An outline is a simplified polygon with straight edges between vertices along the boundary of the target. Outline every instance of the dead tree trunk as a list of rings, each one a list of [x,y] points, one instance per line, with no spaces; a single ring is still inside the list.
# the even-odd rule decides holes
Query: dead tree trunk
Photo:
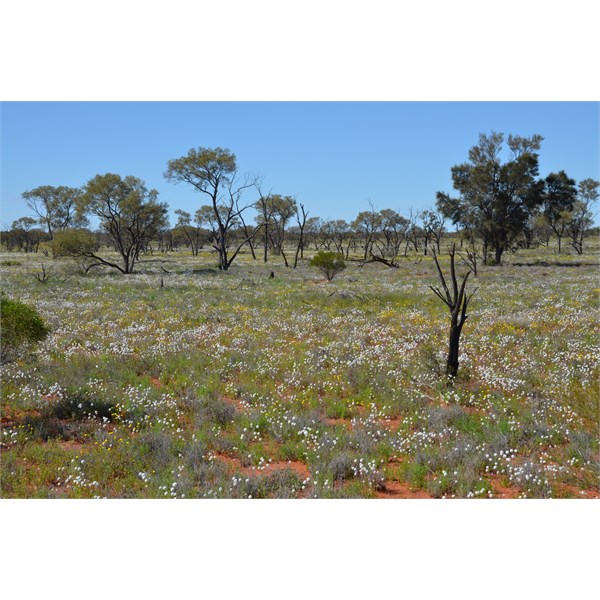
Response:
[[[295,254],[293,268],[297,268],[298,261],[299,255],[303,260],[304,240],[305,236],[304,231],[306,224],[308,213],[305,209],[303,204],[299,204],[300,212],[298,209],[298,205],[296,205],[296,219],[298,224],[299,232],[299,238]]]
[[[446,371],[449,376],[454,377],[457,375],[459,364],[459,349],[460,337],[464,323],[468,316],[466,313],[469,302],[476,291],[476,289],[469,295],[466,294],[465,288],[467,280],[471,272],[470,269],[464,276],[459,287],[455,269],[455,245],[453,244],[449,253],[450,257],[450,271],[452,290],[448,287],[446,280],[442,271],[435,250],[433,256],[437,269],[439,278],[442,286],[442,290],[429,285],[432,290],[447,306],[450,312],[450,322],[449,345]]]
[[[478,256],[477,251],[474,247],[471,249],[467,249],[466,253],[466,257],[459,252],[458,254],[462,259],[465,265],[472,271],[475,278],[479,277],[478,276]]]

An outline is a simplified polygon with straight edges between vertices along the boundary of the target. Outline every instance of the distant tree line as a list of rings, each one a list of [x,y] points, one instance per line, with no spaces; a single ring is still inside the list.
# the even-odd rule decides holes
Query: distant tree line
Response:
[[[186,156],[168,161],[165,178],[175,184],[183,183],[192,187],[205,201],[193,214],[178,208],[176,224],[169,226],[167,204],[158,200],[158,194],[137,177],[108,174],[95,176],[81,188],[42,186],[21,194],[34,216],[20,217],[1,236],[6,250],[24,252],[52,251],[54,256],[69,256],[80,260],[86,271],[101,266],[114,268],[125,274],[133,272],[137,263],[155,252],[166,253],[187,250],[195,257],[204,249],[215,251],[220,269],[227,270],[244,248],[257,260],[268,262],[270,255],[282,258],[286,266],[295,268],[307,249],[340,254],[344,259],[380,263],[397,268],[400,258],[416,253],[440,252],[440,245],[450,223],[456,228],[465,262],[474,261],[475,273],[478,258],[486,265],[501,265],[504,252],[548,244],[554,237],[562,253],[565,238],[579,255],[583,252],[585,238],[593,232],[594,210],[600,183],[590,178],[577,182],[562,171],[539,178],[539,152],[543,138],[537,134],[528,138],[492,132],[480,135],[478,144],[469,149],[468,162],[451,167],[455,196],[439,191],[435,208],[402,215],[391,208],[377,210],[372,203],[352,221],[314,217],[292,196],[263,191],[260,178],[240,175],[235,155],[225,148],[192,148]],[[118,260],[109,258],[100,251],[107,246],[117,252]],[[89,229],[89,217],[95,217],[100,225],[96,232]]]

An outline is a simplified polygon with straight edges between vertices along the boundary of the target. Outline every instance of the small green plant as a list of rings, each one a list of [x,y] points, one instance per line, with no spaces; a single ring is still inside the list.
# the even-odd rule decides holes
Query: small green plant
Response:
[[[310,265],[319,269],[329,282],[340,272],[346,268],[346,266],[343,255],[339,253],[320,251],[310,260]]]
[[[50,332],[49,328],[35,309],[17,300],[13,300],[2,294],[0,298],[0,363],[5,363],[15,359],[21,350],[45,339]]]

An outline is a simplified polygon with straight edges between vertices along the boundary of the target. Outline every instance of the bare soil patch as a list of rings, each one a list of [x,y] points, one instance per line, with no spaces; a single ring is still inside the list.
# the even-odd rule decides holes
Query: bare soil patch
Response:
[[[495,474],[490,474],[492,475],[488,475],[488,479],[492,484],[494,491],[497,495],[496,494],[496,498],[505,499],[516,499],[520,497],[521,490],[515,486],[508,485],[502,484],[503,476]]]
[[[383,499],[429,499],[433,497],[424,490],[412,490],[408,483],[397,481],[386,481],[382,490],[377,491],[376,498]]]
[[[310,477],[310,472],[306,464],[299,461],[276,461],[266,462],[260,466],[243,466],[239,459],[220,454],[216,454],[215,458],[226,465],[232,472],[236,472],[248,476],[257,476],[261,474],[270,474],[280,470],[289,469],[293,471],[304,480]]]
[[[248,405],[241,400],[242,399],[232,397],[227,395],[221,395],[220,397],[222,401],[235,407],[238,411],[242,412],[246,412],[248,409]]]

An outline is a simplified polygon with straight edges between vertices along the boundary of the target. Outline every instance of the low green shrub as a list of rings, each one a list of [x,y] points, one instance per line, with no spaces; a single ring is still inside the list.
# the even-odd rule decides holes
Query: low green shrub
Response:
[[[0,364],[14,360],[21,351],[45,339],[50,334],[50,329],[35,309],[17,300],[13,300],[2,294],[0,298]]]
[[[343,255],[339,253],[331,252],[319,251],[311,260],[309,264],[314,267],[318,268],[325,277],[330,281],[340,272],[346,268],[346,266]]]

